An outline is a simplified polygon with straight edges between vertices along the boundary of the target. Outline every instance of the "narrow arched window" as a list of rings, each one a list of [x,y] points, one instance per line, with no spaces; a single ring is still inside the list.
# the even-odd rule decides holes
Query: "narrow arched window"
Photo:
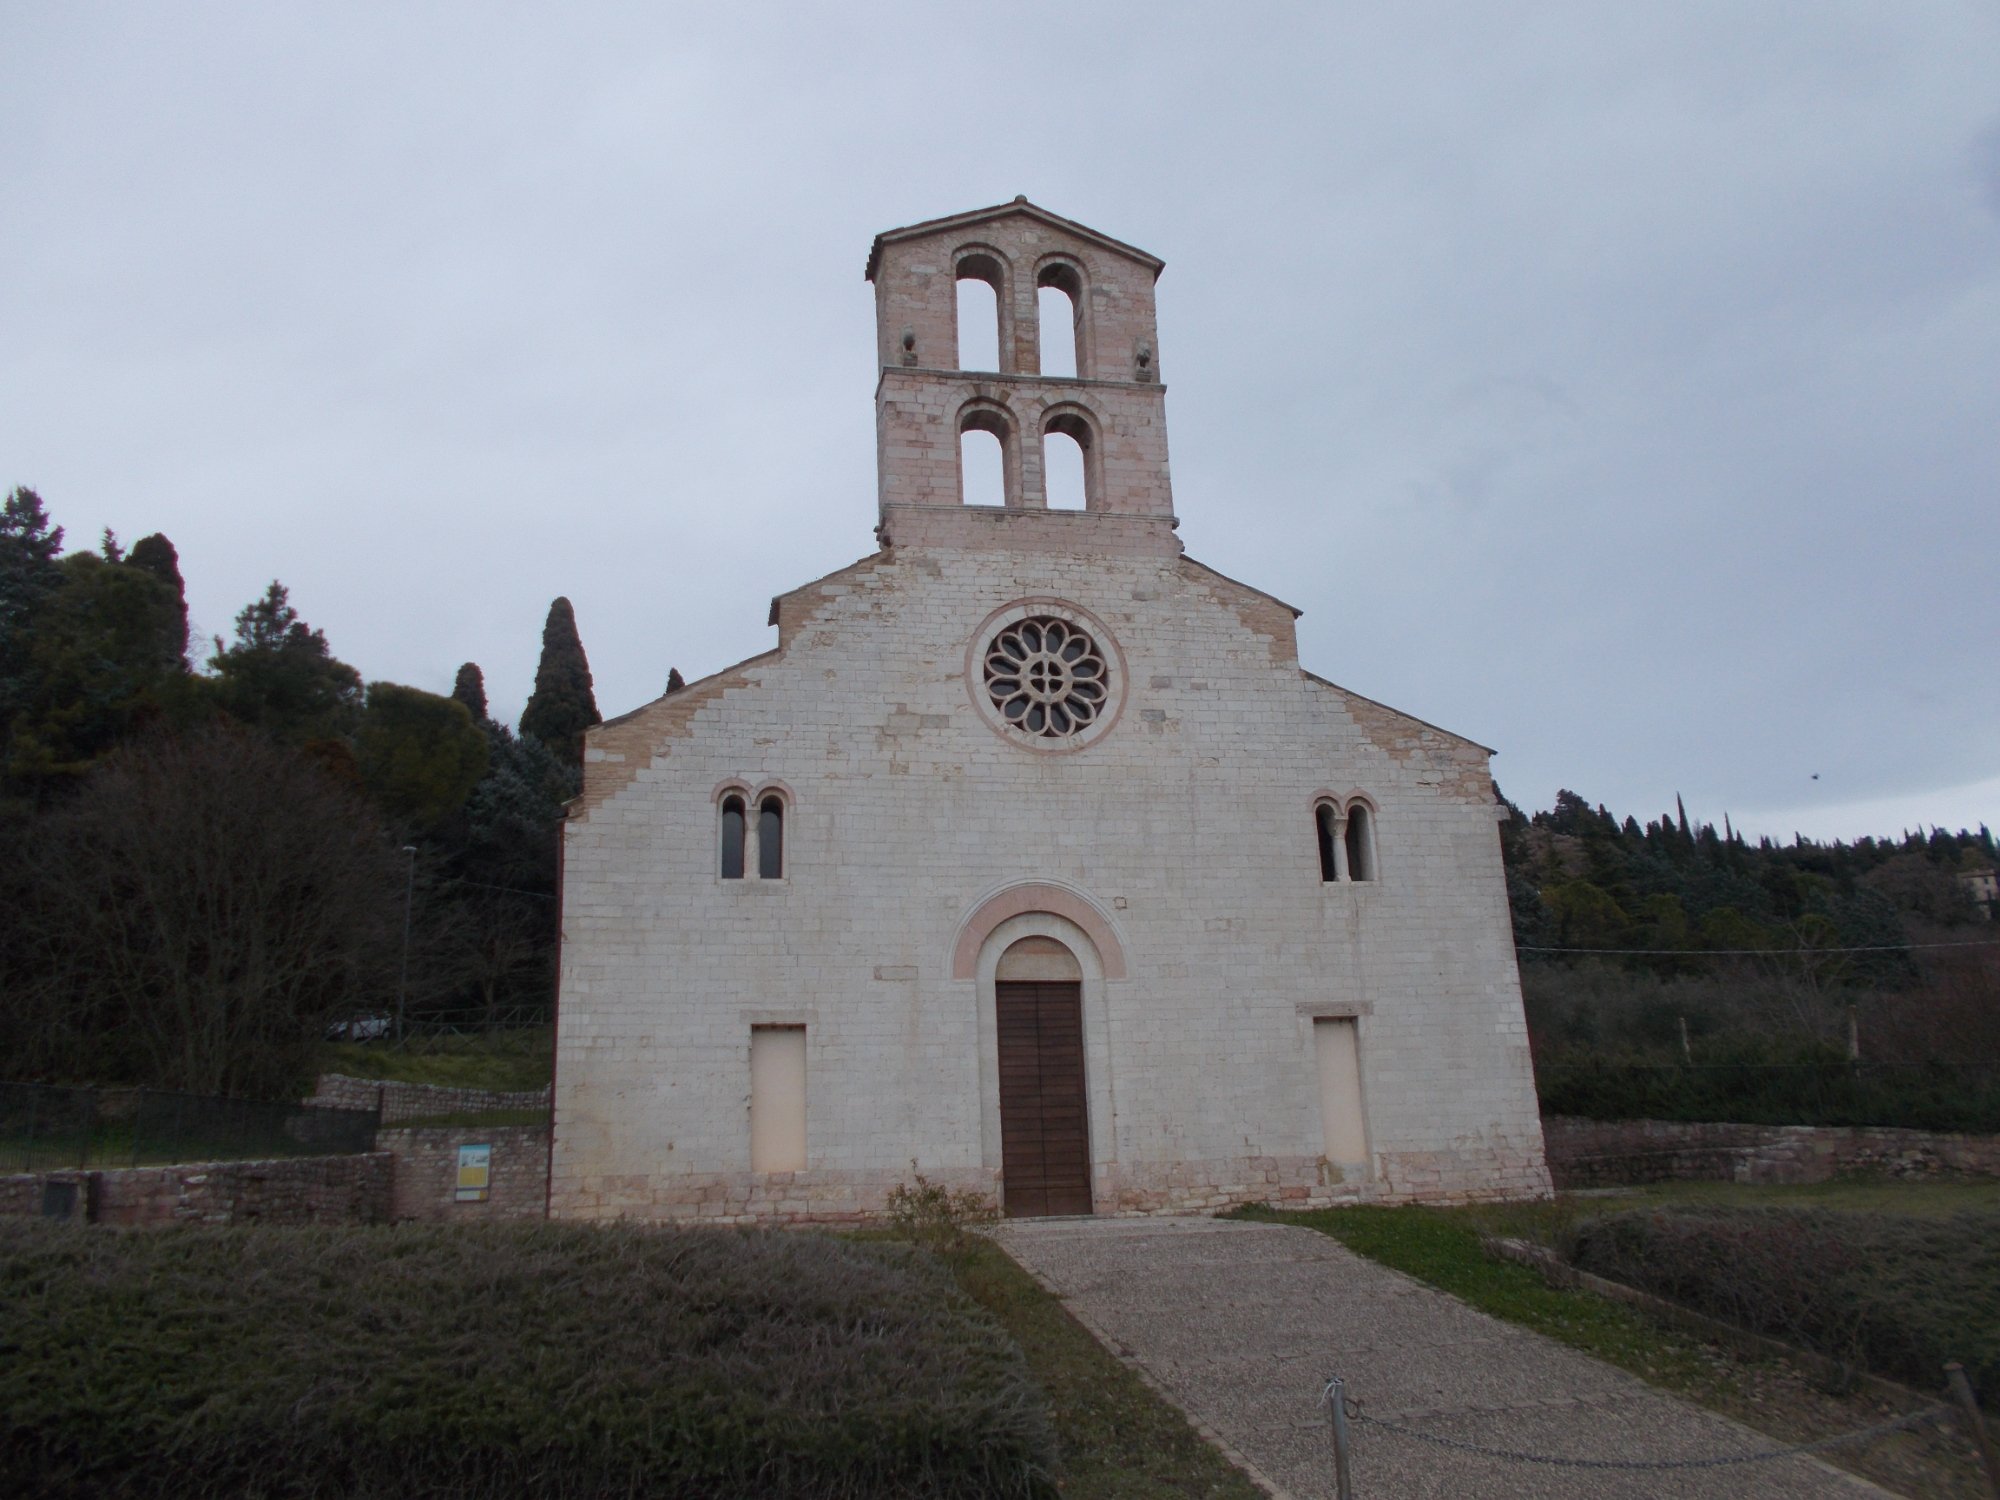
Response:
[[[963,256],[956,265],[957,369],[1001,372],[1002,328],[1000,300],[1005,275],[999,261],[983,253]]]
[[[1336,826],[1336,816],[1333,806],[1322,802],[1314,809],[1319,859],[1322,881],[1330,883],[1340,879],[1336,851],[1336,843],[1340,836]]]
[[[1079,411],[1058,409],[1043,420],[1044,504],[1055,509],[1093,509],[1097,508],[1100,475],[1094,428]]]
[[[1078,373],[1076,365],[1076,308],[1070,296],[1059,287],[1044,285],[1038,291],[1039,342],[1042,375],[1056,378],[1074,378]]]
[[[1045,501],[1050,509],[1087,509],[1087,477],[1085,452],[1081,444],[1070,432],[1052,429],[1043,436]]]
[[[767,795],[759,805],[758,840],[758,877],[763,880],[776,880],[784,877],[783,851],[783,803],[777,795]]]
[[[1005,409],[988,403],[974,402],[962,409],[958,418],[960,455],[960,499],[968,505],[1010,505],[1019,504],[1018,461],[1013,423]]]
[[[745,874],[745,804],[742,796],[730,795],[721,803],[720,832],[720,874],[722,879],[742,879]]]
[[[960,436],[962,501],[968,505],[1004,506],[1007,501],[1004,445],[1000,434],[989,429],[967,428]]]
[[[1348,808],[1345,838],[1349,878],[1355,881],[1370,881],[1376,878],[1372,812],[1364,804],[1356,803]]]
[[[1076,267],[1059,261],[1044,266],[1037,275],[1038,346],[1040,354],[1040,374],[1065,379],[1086,375],[1083,324],[1083,279]]]

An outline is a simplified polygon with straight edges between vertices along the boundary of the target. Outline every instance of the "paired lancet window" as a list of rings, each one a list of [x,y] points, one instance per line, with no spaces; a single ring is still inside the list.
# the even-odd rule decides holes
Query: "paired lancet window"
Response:
[[[1026,374],[1065,380],[1091,375],[1086,284],[1082,266],[1061,258],[1046,260],[1035,270],[1035,336],[1032,351],[1037,368],[1023,368],[1031,351],[1016,347],[1011,266],[998,250],[967,245],[955,257],[956,368],[962,371]]]
[[[773,881],[785,878],[785,825],[787,813],[785,797],[776,791],[766,791],[752,798],[747,792],[731,790],[722,796],[718,805],[718,875],[725,880],[741,880],[753,869],[758,880]]]
[[[1326,883],[1366,882],[1377,879],[1374,818],[1373,808],[1359,798],[1350,798],[1344,803],[1324,796],[1314,803],[1314,819],[1322,881]]]
[[[1094,416],[1084,408],[1068,401],[1047,407],[1040,416],[1041,464],[1023,463],[1022,442],[1011,408],[1005,402],[980,396],[966,402],[958,412],[961,499],[964,504],[1014,507],[1040,505],[1056,509],[1097,509],[1102,488],[1102,462]]]

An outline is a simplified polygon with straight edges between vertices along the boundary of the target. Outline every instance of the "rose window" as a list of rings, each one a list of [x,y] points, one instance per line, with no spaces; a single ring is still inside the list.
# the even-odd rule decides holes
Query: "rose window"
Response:
[[[1108,701],[1110,675],[1103,655],[1089,635],[1070,622],[1039,615],[1011,625],[994,636],[986,649],[983,678],[992,702],[1006,724],[1035,738],[1061,739],[1081,732],[1097,721]]]

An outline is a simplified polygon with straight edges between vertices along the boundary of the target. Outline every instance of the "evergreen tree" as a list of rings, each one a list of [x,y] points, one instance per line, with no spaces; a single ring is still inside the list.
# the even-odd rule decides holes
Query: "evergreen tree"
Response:
[[[570,765],[581,765],[584,730],[602,721],[594,697],[592,679],[569,599],[558,596],[551,604],[544,627],[542,649],[533,692],[519,721],[522,734],[536,737]]]
[[[466,662],[458,669],[451,697],[466,707],[476,725],[484,725],[489,719],[487,698],[481,669],[476,663]]]
[[[158,708],[164,679],[177,673],[163,660],[160,643],[171,627],[174,602],[166,589],[146,571],[84,551],[68,556],[55,566],[61,585],[44,598],[21,645],[20,667],[13,681],[13,709],[3,735],[6,776],[16,784],[49,786],[51,778],[76,776],[128,734],[148,707]]]
[[[466,805],[467,831],[462,863],[469,877],[492,885],[522,888],[537,893],[554,893],[557,835],[564,802],[579,790],[577,773],[532,736],[510,734],[503,724],[487,723],[488,772],[474,789]]]
[[[324,633],[307,625],[290,605],[286,588],[274,579],[264,595],[237,615],[235,644],[225,648],[219,640],[212,663],[218,675],[218,693],[223,707],[239,720],[291,740],[327,739],[349,732],[361,706],[362,688],[359,672],[332,656]]]
[[[488,770],[488,740],[462,702],[393,683],[379,682],[368,685],[366,707],[355,735],[355,755],[362,782],[378,806],[408,828],[430,830],[458,811]]]
[[[64,528],[50,525],[41,497],[33,490],[19,486],[0,507],[0,638],[19,624],[37,599],[56,588],[55,560],[61,551]]]
[[[150,574],[171,592],[175,605],[176,628],[170,628],[162,640],[162,651],[179,670],[186,670],[189,627],[184,581],[178,565],[178,556],[173,544],[164,534],[154,533],[142,538],[133,545],[127,558],[129,564]]]
[[[62,579],[55,562],[62,546],[63,528],[50,525],[42,500],[32,488],[17,487],[0,507],[0,735],[4,735],[26,692],[28,641],[34,618],[44,601],[58,588]]]
[[[685,681],[677,668],[671,668],[667,682],[665,691],[670,694],[685,688]]]

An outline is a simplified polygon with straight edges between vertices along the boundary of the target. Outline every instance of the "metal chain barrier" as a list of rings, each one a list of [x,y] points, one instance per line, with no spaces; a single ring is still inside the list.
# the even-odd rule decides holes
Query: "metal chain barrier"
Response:
[[[1952,1406],[1942,1403],[1860,1429],[1794,1446],[1747,1454],[1672,1460],[1638,1460],[1571,1458],[1502,1449],[1436,1434],[1366,1414],[1360,1402],[1346,1396],[1340,1376],[1327,1381],[1321,1400],[1328,1407],[1343,1500],[1350,1493],[1347,1477],[1347,1423],[1351,1421],[1449,1449],[1503,1461],[1592,1470],[1649,1471],[1706,1469],[1757,1463],[1810,1454],[1920,1426],[1954,1414]]]

